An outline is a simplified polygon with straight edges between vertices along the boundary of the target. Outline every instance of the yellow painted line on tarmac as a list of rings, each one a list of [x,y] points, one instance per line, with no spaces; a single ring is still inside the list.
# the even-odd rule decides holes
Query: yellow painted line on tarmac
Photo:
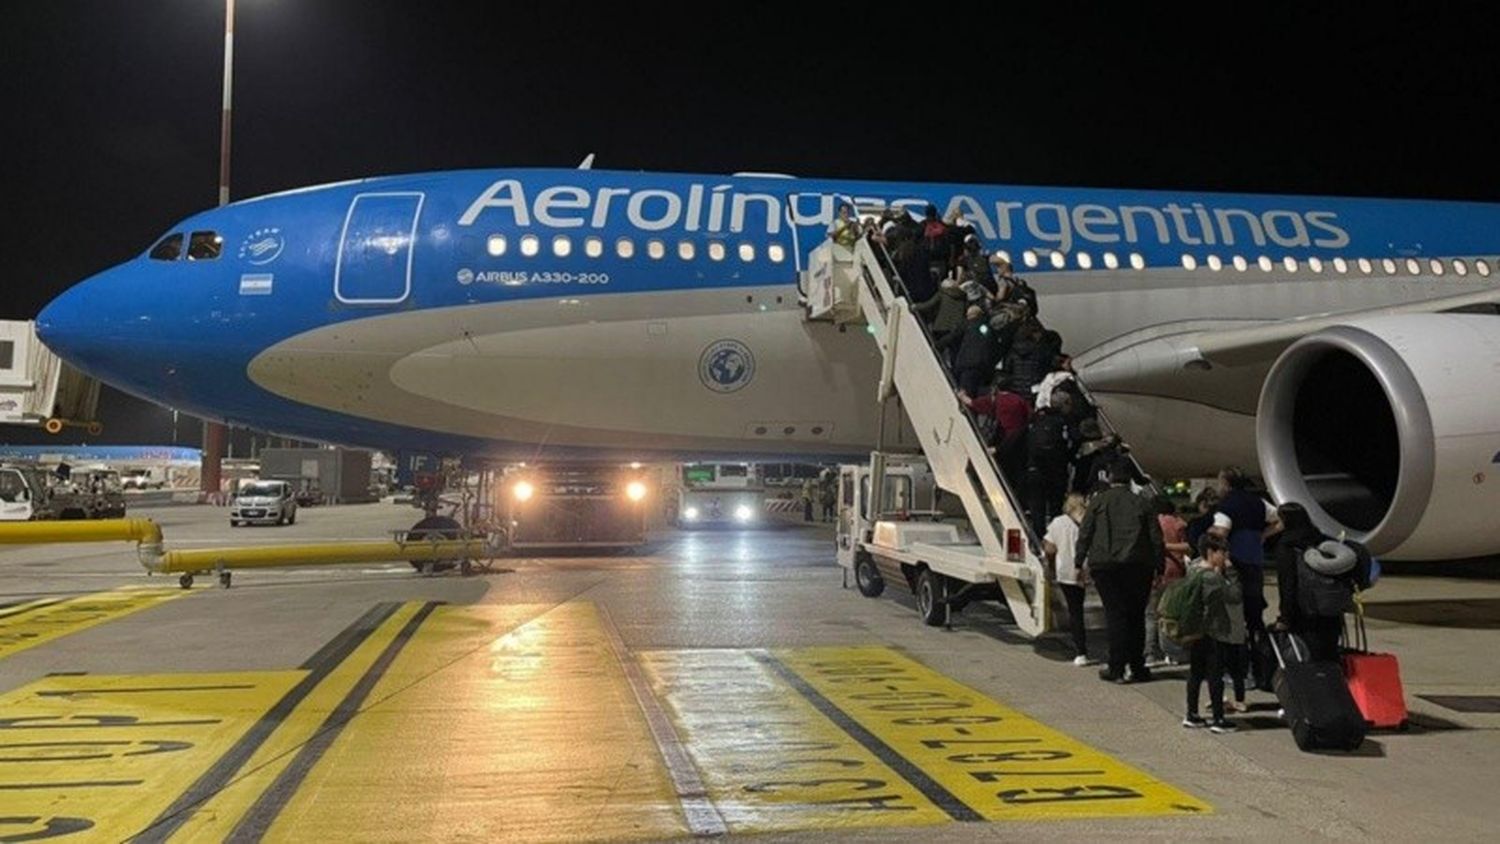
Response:
[[[950,821],[951,815],[895,769],[903,764],[899,759],[882,760],[786,682],[775,670],[750,652],[730,650],[683,650],[638,653],[656,696],[670,711],[678,733],[701,774],[708,793],[729,831],[743,833],[806,830],[855,830],[877,827],[934,824]]]
[[[687,828],[658,750],[593,604],[572,601],[553,609],[527,605],[438,607],[377,682],[356,717],[349,721],[264,828],[267,841],[349,840],[406,841],[415,839],[564,841],[638,839],[656,840],[687,835]],[[261,828],[252,826],[240,831],[251,836]]]
[[[297,671],[121,676],[51,676],[0,696],[0,841],[23,841],[77,834],[80,840],[124,840],[140,830],[206,771],[304,675]]]
[[[930,782],[985,820],[1033,820],[1061,818],[1196,815],[1212,811],[1207,803],[936,672],[896,651],[881,647],[782,649],[767,656],[768,663],[785,669],[811,698],[826,701],[854,722],[860,730],[917,767]]]
[[[238,759],[230,759],[218,780],[198,783],[199,794],[187,789],[180,789],[180,813],[164,813],[144,838],[151,840],[196,841],[226,839],[241,826],[247,814],[297,759],[297,755],[325,726],[329,717],[424,606],[420,601],[377,607],[343,635],[350,637],[342,650],[336,647],[311,659],[300,674],[309,675],[310,687],[289,704],[261,741],[245,749]],[[312,676],[311,672],[322,672],[322,676]]]
[[[38,600],[0,610],[0,659],[77,632],[181,597],[189,593],[181,589],[125,588],[55,601]]]

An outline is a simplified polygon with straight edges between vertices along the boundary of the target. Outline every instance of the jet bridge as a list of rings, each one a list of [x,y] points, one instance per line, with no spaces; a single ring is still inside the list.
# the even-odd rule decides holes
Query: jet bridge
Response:
[[[0,424],[41,426],[50,434],[59,434],[67,427],[85,427],[90,435],[102,434],[103,426],[96,418],[100,383],[68,365],[41,342],[31,321],[0,321]]]
[[[928,327],[912,310],[905,289],[883,246],[862,237],[851,250],[827,240],[813,251],[803,281],[809,320],[864,326],[881,352],[884,364],[875,399],[881,407],[897,396],[916,431],[922,454],[937,486],[957,498],[968,521],[965,528],[937,512],[887,507],[890,498],[884,491],[888,465],[908,462],[887,453],[882,440],[868,465],[868,483],[843,483],[838,556],[866,595],[879,594],[885,580],[896,579],[912,587],[925,622],[935,625],[947,624],[951,612],[976,599],[1003,599],[1020,629],[1028,636],[1040,636],[1052,627],[1050,574],[1015,487],[1003,475],[967,408],[958,400],[954,380],[933,345]],[[852,477],[862,481],[866,473],[861,466]],[[1112,431],[1101,411],[1100,428]]]

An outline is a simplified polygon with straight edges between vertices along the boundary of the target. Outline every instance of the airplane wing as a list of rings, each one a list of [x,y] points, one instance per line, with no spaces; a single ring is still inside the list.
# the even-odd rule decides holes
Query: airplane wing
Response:
[[[1354,311],[1311,315],[1243,328],[1207,332],[1195,340],[1195,345],[1201,360],[1213,365],[1238,366],[1271,361],[1293,342],[1311,333],[1357,319],[1406,313],[1429,313],[1462,311],[1500,305],[1500,287],[1476,292],[1384,307]]]

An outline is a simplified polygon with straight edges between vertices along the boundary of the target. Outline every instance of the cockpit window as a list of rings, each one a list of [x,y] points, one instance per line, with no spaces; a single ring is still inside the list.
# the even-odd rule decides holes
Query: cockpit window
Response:
[[[192,233],[188,250],[188,260],[212,260],[218,258],[222,250],[223,239],[217,232],[209,231],[198,231]]]
[[[180,257],[182,250],[183,237],[182,233],[172,233],[165,237],[153,247],[148,257],[155,260],[172,261]]]

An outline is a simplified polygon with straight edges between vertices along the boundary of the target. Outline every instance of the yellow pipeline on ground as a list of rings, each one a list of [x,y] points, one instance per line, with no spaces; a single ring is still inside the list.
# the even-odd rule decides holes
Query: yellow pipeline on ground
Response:
[[[226,569],[265,568],[311,565],[353,564],[409,560],[419,562],[483,558],[488,555],[483,539],[343,542],[262,547],[223,548],[165,551],[163,535],[159,526],[149,519],[117,519],[90,521],[53,521],[0,523],[0,544],[27,544],[124,541],[138,543],[138,559],[148,571],[160,573],[190,573]]]
[[[149,570],[161,573],[187,573],[211,571],[220,567],[232,570],[253,568],[386,562],[393,561],[429,561],[474,559],[486,556],[484,540],[475,539],[435,541],[415,540],[403,543],[392,541],[349,542],[263,547],[217,548],[169,551],[161,554],[152,564],[142,560]]]
[[[79,542],[133,541],[138,543],[160,545],[163,540],[160,528],[153,520],[135,518],[89,521],[48,521],[0,523],[0,544],[33,544]]]

